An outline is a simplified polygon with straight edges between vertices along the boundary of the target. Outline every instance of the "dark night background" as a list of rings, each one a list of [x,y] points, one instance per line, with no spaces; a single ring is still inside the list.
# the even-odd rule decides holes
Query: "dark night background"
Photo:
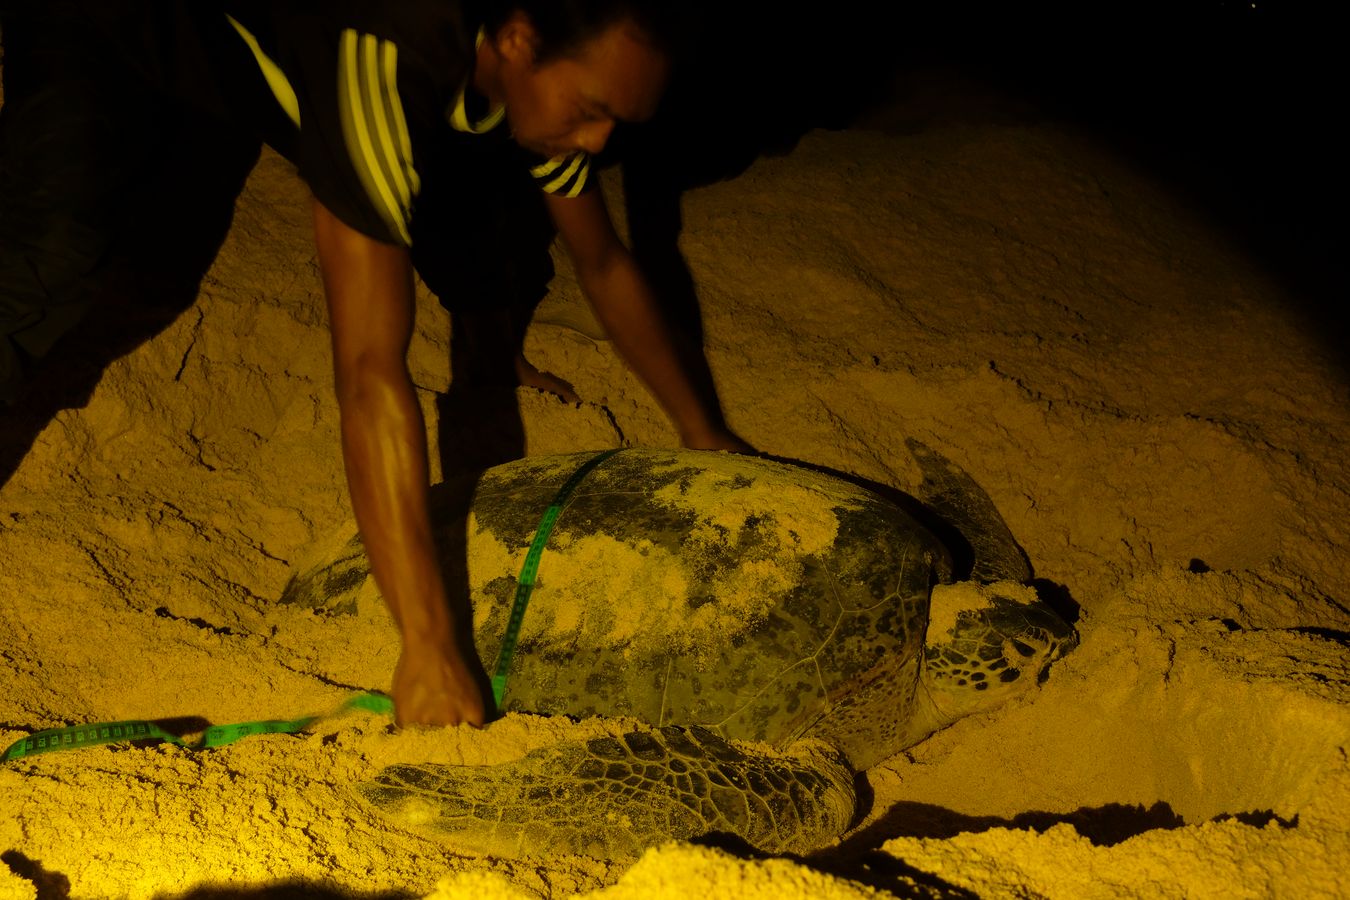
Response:
[[[1340,262],[1340,222],[1345,194],[1339,119],[1344,115],[1343,66],[1329,7],[1278,0],[1174,0],[1170,2],[958,2],[919,4],[873,4],[852,0],[801,6],[755,2],[708,4],[705,42],[671,95],[663,119],[617,140],[620,151],[643,146],[686,173],[686,186],[736,174],[759,154],[785,152],[810,127],[838,128],[870,122],[912,132],[940,120],[1056,123],[1073,127],[1100,141],[1170,189],[1276,279],[1290,293],[1347,370],[1344,266]]]

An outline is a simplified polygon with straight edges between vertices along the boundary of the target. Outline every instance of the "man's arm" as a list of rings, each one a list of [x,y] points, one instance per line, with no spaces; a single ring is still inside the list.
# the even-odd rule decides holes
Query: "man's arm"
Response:
[[[378,242],[347,226],[316,200],[314,204],[315,236],[329,310],[344,459],[354,512],[376,581],[402,634],[403,650],[392,685],[400,724],[481,724],[485,719],[485,704],[470,636],[471,624],[453,621],[433,543],[427,502],[429,474],[425,428],[406,360],[415,315],[411,258],[407,249]]]
[[[631,369],[643,380],[674,423],[686,448],[721,449],[745,452],[753,449],[727,428],[715,400],[699,393],[680,359],[654,295],[640,269],[616,233],[598,187],[573,198],[545,194],[547,205],[574,265],[579,280],[603,326]]]

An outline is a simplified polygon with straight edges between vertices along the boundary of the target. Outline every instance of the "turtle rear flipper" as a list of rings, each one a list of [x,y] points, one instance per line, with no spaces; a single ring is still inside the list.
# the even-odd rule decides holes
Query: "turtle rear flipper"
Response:
[[[566,853],[606,859],[628,859],[665,840],[730,834],[765,852],[803,852],[820,847],[844,832],[854,815],[856,799],[851,771],[839,760],[826,755],[819,744],[800,744],[784,755],[747,752],[702,728],[665,728],[560,744],[533,752],[516,761],[486,767],[404,764],[386,767],[372,781],[356,785],[360,796],[397,824],[490,855],[511,857]]]
[[[1042,680],[1050,664],[1078,645],[1076,630],[1036,595],[1033,587],[1006,582],[985,586],[967,583],[933,589],[921,680],[945,724],[994,705]]]

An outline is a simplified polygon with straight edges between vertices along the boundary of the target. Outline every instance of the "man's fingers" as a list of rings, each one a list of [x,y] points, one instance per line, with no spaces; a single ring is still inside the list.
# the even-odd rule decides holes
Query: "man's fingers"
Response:
[[[487,698],[484,692],[486,676],[475,672],[476,656],[470,664],[453,648],[405,648],[394,674],[393,691],[396,713],[396,723],[400,726],[443,726],[465,724],[481,727],[488,719]]]

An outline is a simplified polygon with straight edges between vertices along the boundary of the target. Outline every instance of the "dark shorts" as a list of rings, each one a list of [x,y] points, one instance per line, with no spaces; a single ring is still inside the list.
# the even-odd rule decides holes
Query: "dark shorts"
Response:
[[[195,299],[197,284],[223,238],[236,196],[261,146],[255,137],[160,91],[94,28],[80,25],[78,17],[58,14],[62,1],[21,5],[22,15],[0,0],[4,49],[4,103],[0,110],[0,406],[76,352],[82,368],[95,370],[163,329]],[[504,307],[529,311],[543,295],[553,272],[549,249],[554,233],[539,190],[514,158],[493,141],[458,142],[448,128],[444,153],[457,155],[452,165],[423,160],[424,182],[413,221],[413,261],[422,279],[452,312]],[[144,284],[114,271],[120,251],[149,249],[154,261],[140,272],[158,283]],[[466,170],[466,152],[476,177],[452,179]],[[173,264],[182,271],[168,279],[164,269]]]
[[[550,250],[556,231],[544,205],[543,194],[513,154],[503,152],[499,141],[464,139],[447,131],[446,140],[440,151],[446,159],[424,161],[420,168],[428,174],[415,206],[412,224],[412,260],[419,275],[450,313],[505,307],[528,314],[543,296],[554,273]],[[473,178],[464,178],[466,170],[475,173]]]
[[[164,327],[195,297],[195,287],[226,230],[236,194],[257,155],[260,143],[221,127],[217,119],[190,111],[154,89],[120,57],[108,36],[55,1],[7,5],[0,27],[4,48],[4,102],[0,110],[0,402],[12,401],[31,377],[45,377],[47,358],[77,330],[98,330],[80,345],[84,365],[98,344],[108,348],[107,362]],[[117,258],[130,259],[143,257],[120,274],[126,276],[139,264],[152,283],[134,285],[125,277],[122,297],[114,297]],[[102,305],[120,307],[93,318],[90,311]]]

